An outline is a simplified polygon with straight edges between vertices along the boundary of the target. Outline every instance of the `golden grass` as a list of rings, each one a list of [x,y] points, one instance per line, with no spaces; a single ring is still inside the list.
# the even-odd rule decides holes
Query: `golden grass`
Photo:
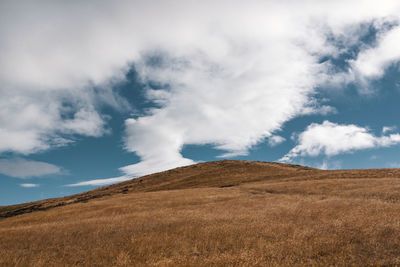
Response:
[[[108,195],[88,201],[30,213],[0,220],[0,266],[222,266],[324,266],[335,265],[339,266],[400,265],[400,179],[396,170],[341,171],[329,172],[312,170],[306,175],[294,175],[273,179],[271,175],[255,175],[254,179],[246,178],[244,183],[237,179],[237,172],[232,173],[233,181],[226,178],[224,182],[236,182],[235,186],[220,188],[218,183],[214,186],[196,188],[195,183],[181,189]],[[183,170],[187,176],[194,175],[190,167]],[[170,178],[170,183],[180,184]],[[106,189],[111,190],[120,187],[114,186]],[[223,170],[227,176],[229,167]],[[159,186],[154,180],[152,186]],[[215,179],[222,178],[221,173]]]

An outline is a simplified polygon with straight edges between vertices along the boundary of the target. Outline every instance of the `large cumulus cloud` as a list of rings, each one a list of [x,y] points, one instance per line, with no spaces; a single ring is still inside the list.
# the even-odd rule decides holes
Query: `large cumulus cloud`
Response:
[[[127,104],[113,89],[113,85],[123,79],[130,66],[134,65],[144,84],[158,84],[158,90],[147,88],[147,98],[159,106],[126,121],[125,148],[140,156],[142,162],[122,168],[126,175],[138,175],[192,163],[191,159],[183,158],[180,152],[184,144],[212,144],[223,151],[222,156],[244,155],[254,145],[270,137],[293,117],[316,112],[326,113],[333,109],[319,105],[313,97],[317,87],[335,76],[328,62],[320,63],[323,56],[336,57],[348,46],[360,41],[363,25],[377,21],[398,21],[399,5],[397,1],[381,1],[378,6],[374,1],[172,1],[2,1],[0,5],[0,95],[0,152],[9,151],[28,154],[54,146],[68,144],[73,135],[100,136],[107,132],[106,119],[100,112],[101,106],[106,104],[118,108]],[[351,65],[362,75],[371,73],[360,68],[357,63],[378,51],[361,54]],[[385,67],[392,58],[385,58],[381,65]]]

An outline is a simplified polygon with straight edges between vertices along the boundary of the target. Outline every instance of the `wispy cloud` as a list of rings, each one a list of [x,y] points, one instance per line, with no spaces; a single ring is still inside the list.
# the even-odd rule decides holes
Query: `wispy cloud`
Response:
[[[342,165],[340,161],[336,161],[328,159],[324,159],[321,163],[316,165],[316,169],[317,168],[324,170],[327,170],[340,169]]]
[[[32,188],[39,187],[39,184],[25,183],[24,184],[20,184],[21,187],[28,188]]]
[[[298,143],[290,152],[279,160],[283,162],[290,162],[294,159],[301,156],[312,156],[314,157],[320,155],[332,156],[353,151],[371,148],[386,147],[400,143],[400,134],[393,134],[380,136],[376,136],[373,134],[366,128],[351,124],[343,125],[334,123],[327,121],[325,121],[321,124],[314,123],[308,126],[306,130],[298,135],[297,140]]]
[[[389,126],[391,127],[387,126],[384,126],[382,129],[382,133],[385,134],[389,132],[392,132],[396,130],[398,128],[395,126]]]
[[[22,159],[24,158],[14,158],[10,159],[0,159],[0,173],[11,177],[20,178],[24,179],[25,178],[42,176],[61,173],[61,168],[55,165],[44,162]]]
[[[386,166],[386,167],[391,168],[400,168],[400,162],[389,162],[391,163],[387,163]]]
[[[133,177],[123,176],[119,176],[121,177],[110,178],[100,179],[96,179],[85,181],[80,182],[72,184],[64,185],[69,187],[88,186],[99,186],[108,185],[125,181],[133,179]]]

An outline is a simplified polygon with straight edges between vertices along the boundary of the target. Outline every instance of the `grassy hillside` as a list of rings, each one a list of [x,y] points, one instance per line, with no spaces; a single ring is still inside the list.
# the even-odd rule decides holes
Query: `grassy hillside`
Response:
[[[230,161],[223,161],[203,163],[162,172],[146,176],[126,182],[100,188],[95,190],[62,198],[48,199],[42,201],[38,201],[3,207],[0,206],[0,218],[4,218],[40,210],[45,210],[56,207],[72,204],[121,193],[126,194],[130,192],[146,192],[155,191],[205,187],[227,187],[253,181],[281,178],[306,175],[311,170],[316,171],[316,169],[295,165],[264,162]]]
[[[400,169],[324,171],[295,165],[272,163],[237,161],[221,161],[198,164],[152,175],[68,197],[4,207],[0,209],[0,266],[214,266],[225,265],[234,266],[297,265],[400,265]]]

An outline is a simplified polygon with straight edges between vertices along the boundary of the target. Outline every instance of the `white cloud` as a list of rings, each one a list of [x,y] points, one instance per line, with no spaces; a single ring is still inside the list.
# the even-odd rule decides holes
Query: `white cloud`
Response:
[[[386,134],[386,133],[395,131],[397,128],[396,126],[389,126],[391,127],[387,126],[384,126],[382,129],[382,134]]]
[[[328,162],[327,161],[323,161],[318,167],[319,169],[326,170],[328,169]]]
[[[58,174],[62,171],[58,166],[44,162],[28,160],[20,158],[15,158],[11,159],[0,159],[0,173],[12,177],[25,179],[23,178],[42,176],[54,174]]]
[[[0,40],[0,152],[11,151],[26,154],[68,143],[73,135],[100,136],[106,132],[106,120],[99,112],[99,106],[106,103],[116,107],[125,104],[115,94],[111,88],[114,83],[122,79],[130,64],[134,64],[143,82],[154,82],[168,87],[160,90],[148,90],[147,95],[150,100],[160,104],[160,108],[151,110],[144,116],[126,121],[125,149],[140,155],[142,162],[121,168],[129,175],[138,175],[194,163],[181,155],[180,151],[184,144],[213,144],[218,149],[226,151],[224,156],[245,155],[252,146],[274,135],[285,122],[301,114],[326,113],[335,111],[330,107],[316,105],[312,97],[316,88],[325,78],[329,68],[318,60],[324,55],[337,55],[341,50],[328,40],[328,35],[345,36],[344,43],[351,43],[357,34],[361,23],[398,16],[400,3],[396,0],[376,1],[359,0],[349,1],[211,1],[87,1],[83,4],[73,1],[1,1],[0,6],[0,36],[8,36]]]
[[[341,162],[339,161],[333,161],[329,159],[325,159],[315,167],[324,170],[329,170],[340,169],[341,167]]]
[[[99,179],[95,179],[71,184],[65,185],[69,187],[86,186],[99,186],[108,185],[125,181],[130,180],[133,178],[131,177],[125,176],[121,176],[119,177],[111,178]]]
[[[128,57],[121,58],[107,39],[112,37],[106,30],[107,26],[99,26],[108,19],[102,4],[98,5],[90,12],[80,4],[66,3],[59,1],[40,1],[35,4],[30,1],[1,1],[0,8],[0,50],[0,153],[7,151],[28,154],[58,146],[62,146],[72,142],[74,134],[97,137],[107,132],[105,125],[107,120],[99,111],[99,107],[106,104],[116,107],[124,106],[124,102],[117,97],[111,88],[112,83],[122,77]]]
[[[352,69],[355,73],[365,79],[375,79],[384,75],[385,69],[393,63],[400,60],[400,25],[390,30],[379,36],[378,41],[376,46],[365,50],[360,52],[356,60],[351,61]]]
[[[280,144],[286,140],[284,137],[276,135],[274,135],[268,138],[268,144],[273,147]]]
[[[371,82],[380,78],[384,75],[386,70],[400,61],[400,52],[398,48],[400,45],[400,20],[399,16],[390,16],[385,19],[387,20],[378,19],[374,20],[374,26],[378,31],[375,44],[371,46],[359,45],[361,49],[356,58],[348,60],[349,68],[347,72],[343,72],[335,73],[326,77],[326,83],[339,87],[349,83],[354,83],[361,94],[367,94],[376,92],[376,89],[371,86]],[[390,24],[390,27],[385,24]]]
[[[352,151],[371,148],[386,147],[400,143],[400,134],[392,134],[385,136],[376,136],[370,133],[368,129],[352,124],[342,125],[326,121],[321,124],[313,123],[307,127],[305,131],[299,134],[297,139],[298,143],[290,152],[279,160],[283,162],[290,162],[297,157],[308,156],[314,157],[320,155],[333,156],[338,154],[352,152]]]
[[[20,184],[21,187],[28,188],[32,188],[39,187],[39,184],[26,183],[24,184]]]
[[[150,115],[126,121],[126,149],[139,155],[143,161],[120,169],[129,175],[140,175],[192,163],[190,159],[183,158],[180,151],[184,144],[214,144],[217,149],[226,150],[220,157],[233,157],[239,155],[246,155],[251,147],[269,137],[287,121],[300,114],[325,113],[335,112],[335,109],[327,106],[318,107],[312,97],[315,87],[325,79],[325,66],[317,63],[322,54],[337,54],[339,49],[326,41],[328,32],[338,35],[348,34],[347,26],[352,26],[351,39],[357,31],[357,24],[389,14],[399,6],[392,2],[385,2],[389,5],[377,6],[367,1],[345,2],[311,1],[309,6],[303,3],[299,5],[292,2],[270,2],[265,6],[260,2],[232,3],[220,10],[218,5],[208,3],[209,8],[221,16],[214,18],[213,13],[200,19],[194,13],[185,23],[186,27],[196,20],[203,22],[195,27],[197,35],[189,34],[185,43],[191,49],[171,49],[167,47],[158,56],[158,64],[154,66],[146,64],[146,60],[136,62],[136,66],[144,83],[150,81],[171,86],[161,94],[149,94],[152,99],[162,104],[161,108],[152,110]],[[236,12],[240,8],[240,14]]]

